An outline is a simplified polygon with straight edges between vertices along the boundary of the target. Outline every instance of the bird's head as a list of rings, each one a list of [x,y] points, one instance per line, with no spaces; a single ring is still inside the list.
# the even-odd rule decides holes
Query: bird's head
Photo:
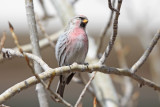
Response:
[[[88,22],[88,18],[86,16],[82,15],[78,15],[76,16],[72,19],[71,20],[69,24],[70,24],[70,26],[74,27],[72,26],[77,27],[85,28]]]

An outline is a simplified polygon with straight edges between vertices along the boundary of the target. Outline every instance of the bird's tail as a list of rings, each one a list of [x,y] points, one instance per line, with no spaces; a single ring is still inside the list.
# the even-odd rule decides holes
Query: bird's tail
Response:
[[[57,91],[56,91],[63,99],[63,95],[65,87],[66,84],[61,80],[60,80],[58,84]]]
[[[63,75],[60,75],[60,80],[58,84],[57,91],[56,91],[63,99],[63,95],[66,83],[67,84],[69,84],[75,73],[71,73],[66,79]]]

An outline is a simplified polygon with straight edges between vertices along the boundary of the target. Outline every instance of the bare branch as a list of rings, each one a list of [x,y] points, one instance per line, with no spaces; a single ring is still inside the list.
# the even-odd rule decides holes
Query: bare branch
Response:
[[[79,73],[79,77],[81,82],[84,86],[87,84],[87,80],[83,77],[81,73]],[[92,89],[91,85],[86,89],[94,96],[95,96],[94,92],[93,91],[93,87]]]
[[[74,107],[78,107],[78,106],[84,95],[87,89],[91,83],[91,82],[94,78],[96,74],[96,73],[95,71],[94,75],[93,75],[85,86],[80,95]]]
[[[53,18],[54,16],[48,14],[46,7],[44,4],[44,0],[39,0],[41,8],[42,8],[44,15],[42,19],[44,19],[44,20],[49,18]]]
[[[44,15],[44,17],[47,17],[48,15],[47,11],[45,7],[44,2],[43,0],[39,0],[40,5],[42,8]]]
[[[44,49],[45,47],[49,46],[49,43],[47,38],[45,38],[40,40],[39,41],[39,45],[41,49]],[[61,30],[51,35],[49,35],[50,39],[54,42],[57,41],[57,40],[59,36],[63,30]],[[27,52],[31,51],[32,49],[32,47],[30,43],[22,46],[21,46],[24,51]],[[18,47],[13,48],[16,50],[17,48]]]
[[[102,44],[104,42],[101,42],[105,39],[104,38],[108,31],[111,25],[112,20],[114,11],[111,11],[110,17],[108,23],[107,23],[105,28],[100,37],[100,43],[98,47],[97,56],[100,52],[100,48],[101,50]],[[113,7],[115,4],[115,0],[113,0]]]
[[[33,54],[37,55],[37,56],[41,57],[40,55],[39,46],[38,40],[39,41],[37,30],[35,18],[34,10],[33,7],[34,9],[33,1],[31,0],[25,0],[26,10],[27,20],[30,34],[30,38],[32,46],[32,50]]]
[[[93,106],[94,107],[96,107],[97,104],[96,97],[94,97]]]
[[[6,38],[6,34],[7,33],[3,32],[3,35],[0,41],[0,51],[1,53],[1,49],[5,46],[4,45]]]
[[[45,70],[50,70],[51,69],[42,59],[37,56],[30,53],[27,53],[23,52],[28,58],[33,60],[37,62],[38,64],[39,62],[39,64],[43,69],[43,70],[47,71]],[[20,57],[24,57],[22,53],[18,51],[16,51],[12,49],[10,49],[2,48],[3,57],[6,58],[11,58],[15,56]]]
[[[93,87],[93,89],[96,91],[98,91],[98,93],[95,93],[97,99],[103,107],[104,106],[111,106],[111,105],[116,107],[118,106],[117,101],[118,103],[118,98],[116,94],[116,92],[114,88],[113,84],[110,77],[108,76],[110,75],[105,75],[101,73],[97,73],[93,82],[92,81]],[[117,34],[117,28],[115,27],[114,26],[113,28],[113,36],[109,37],[111,38],[108,46],[102,56],[98,62],[100,64],[104,64],[106,59],[108,56],[112,48],[112,47],[114,44],[115,39]],[[118,25],[116,24],[118,24],[118,20],[119,12],[117,12],[114,19],[114,25],[115,26],[115,23],[117,27]],[[97,81],[104,81],[102,80],[107,80],[106,84],[105,85],[97,83],[99,82]],[[120,11],[121,4],[122,3],[118,3],[117,7]],[[108,92],[104,91],[106,90],[106,87],[110,90],[109,93],[109,94],[107,94]],[[106,100],[109,99],[108,98],[113,100],[111,101]],[[102,93],[103,95],[103,96],[101,95]],[[97,56],[97,51],[96,54]]]
[[[106,60],[106,59],[110,53],[114,44],[117,34],[118,30],[118,19],[120,14],[119,13],[121,8],[122,0],[118,0],[118,4],[117,9],[119,12],[116,12],[115,19],[114,17],[113,29],[113,33],[111,37],[108,45],[105,51],[99,61],[99,63],[104,64]]]
[[[23,51],[19,44],[18,39],[14,31],[14,28],[10,22],[8,22],[9,24],[10,31],[14,40],[14,42],[21,53],[23,54]]]
[[[51,47],[54,48],[55,46],[54,42],[51,40],[49,36],[46,32],[40,21],[40,20],[36,14],[36,19],[40,29],[43,34],[48,40]]]
[[[40,74],[39,75],[40,78],[44,80],[51,78],[51,76],[59,76],[60,74],[74,71],[78,72],[82,72],[82,69],[86,71],[87,72],[91,72],[96,71],[108,74],[113,74],[118,75],[127,76],[135,80],[141,84],[146,85],[160,92],[160,86],[149,80],[132,73],[131,73],[129,69],[123,69],[111,67],[108,67],[104,65],[98,64],[91,64],[87,66],[83,65],[79,65],[74,63],[70,66],[65,66],[53,69],[50,69]],[[0,95],[0,104],[2,103],[13,96],[18,93],[24,89],[28,88],[33,85],[40,82],[33,76],[13,86]],[[10,52],[11,50],[13,51],[15,50],[2,48],[2,53],[5,54],[9,54],[5,56],[12,56],[12,52]],[[21,57],[23,55],[19,52]],[[25,54],[28,55],[28,53]],[[15,55],[18,56],[19,56],[19,55]],[[35,56],[34,54],[33,56]],[[34,58],[33,60],[35,60]]]
[[[23,50],[20,45],[18,41],[18,37],[16,35],[14,31],[14,29],[11,23],[9,21],[9,25],[10,31],[11,33],[15,43],[18,48],[20,53],[24,56],[27,63],[27,64],[31,70],[33,75],[36,77],[38,77],[36,78],[40,80],[40,77],[39,79],[38,75],[35,74],[33,67],[29,60],[29,58],[25,55]]]
[[[33,1],[31,0],[25,0],[26,12],[28,25],[30,34],[30,38],[32,46],[32,53],[38,56],[39,57],[41,57],[40,53],[39,40],[37,30],[35,18],[34,9]],[[42,82],[42,84],[38,84],[36,85],[36,89],[39,101],[40,107],[48,107],[49,105],[47,99],[46,93],[44,88],[46,87],[43,87],[43,81],[41,81],[41,79],[35,74],[38,74],[42,72],[41,65],[40,67],[38,63],[34,61],[34,69],[35,73],[34,74],[37,78],[38,79]]]
[[[108,6],[111,10],[112,11],[119,12],[119,10],[115,9],[113,4],[113,7],[111,1],[112,0],[108,0]]]
[[[155,35],[151,42],[149,46],[145,51],[138,61],[132,66],[130,72],[135,73],[144,63],[146,61],[152,50],[157,43],[160,37],[160,29],[157,33],[156,35],[155,33]]]

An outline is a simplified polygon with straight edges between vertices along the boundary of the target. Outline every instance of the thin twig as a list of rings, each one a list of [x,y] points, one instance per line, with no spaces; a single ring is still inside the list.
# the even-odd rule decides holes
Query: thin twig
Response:
[[[94,78],[96,74],[96,73],[95,71],[94,75],[93,75],[85,86],[80,95],[74,107],[78,107],[78,106],[84,95],[87,89],[91,83],[91,82]]]
[[[93,106],[94,107],[98,106],[97,105],[96,97],[94,97]]]
[[[15,43],[19,51],[19,53],[20,51],[23,56],[24,56],[27,63],[27,64],[31,70],[33,75],[37,77],[37,79],[39,79],[40,80],[36,74],[35,73],[32,65],[31,62],[30,62],[28,57],[26,57],[28,56],[24,54],[24,52],[19,43],[18,38],[15,33],[14,30],[14,28],[10,22],[8,22],[9,24],[10,31],[14,40]]]
[[[54,78],[54,76],[52,76],[47,84],[47,89],[49,89]]]
[[[47,38],[45,38],[40,40],[39,39],[39,44],[41,49],[43,49],[50,45]],[[60,34],[61,34],[63,30],[61,30],[51,35],[49,35],[49,38],[52,40],[50,41],[56,42]],[[32,47],[30,43],[26,44],[21,46],[24,51],[26,52],[30,52],[32,49]],[[13,48],[16,50],[17,50],[17,47]]]
[[[18,39],[14,31],[14,28],[10,22],[8,22],[10,30],[11,33],[14,40],[14,42],[16,45],[19,51],[23,54],[23,51],[20,45],[19,44]]]
[[[83,77],[81,73],[79,73],[79,77],[81,81],[81,82],[85,87],[87,83],[87,80]],[[89,91],[94,97],[95,95],[93,91],[93,87],[90,85],[87,89],[88,93]]]
[[[47,47],[48,45],[49,47],[49,44],[48,39],[44,38],[40,40],[39,39],[39,44],[41,49],[43,49]],[[20,47],[22,48],[24,52],[30,52],[32,49],[32,47],[30,43],[23,45]],[[58,38],[58,37],[63,30],[59,31],[49,36],[52,41],[55,42]],[[4,61],[3,60],[3,57],[0,57],[0,62]],[[12,48],[15,50],[18,50],[18,48],[16,47]]]
[[[40,4],[40,5],[42,8],[44,15],[42,19],[44,20],[50,18],[55,17],[53,16],[48,14],[47,10],[44,4],[44,0],[39,0]]]
[[[110,53],[114,44],[117,34],[118,30],[118,19],[120,14],[118,13],[120,12],[116,12],[115,19],[114,17],[113,29],[113,33],[111,37],[110,38],[109,44],[108,45],[105,51],[99,61],[99,63],[104,64],[106,60],[106,59]],[[118,0],[118,6],[117,7],[118,11],[120,11],[122,2],[122,0]]]
[[[73,76],[72,81],[76,83],[81,84],[84,86],[88,83],[83,80],[76,77],[74,77]],[[88,87],[87,90],[89,92],[94,96],[96,95],[94,93],[92,87]],[[81,74],[80,72],[79,74]]]
[[[119,10],[115,9],[113,4],[113,7],[111,1],[112,0],[108,0],[108,6],[111,10],[119,13]]]
[[[46,32],[40,21],[39,17],[36,15],[36,19],[40,29],[43,34],[48,40],[51,47],[54,48],[55,46],[54,42],[51,40],[49,36]]]
[[[1,53],[1,49],[5,46],[4,45],[6,38],[6,34],[7,33],[3,32],[3,35],[0,41],[0,51]]]
[[[44,4],[44,1],[43,0],[39,0],[40,4],[40,6],[41,6],[44,13],[44,15],[45,17],[49,15],[48,14]]]
[[[52,69],[42,60],[42,59],[37,56],[30,53],[22,52],[24,53],[22,54],[21,52],[11,49],[9,49],[1,48],[3,49],[2,53],[5,53],[3,57],[6,58],[11,58],[15,56],[22,57],[24,57],[24,55],[23,54],[24,54],[30,59],[34,60],[35,61],[42,67],[44,71]]]
[[[152,50],[157,43],[160,37],[160,30],[158,30],[157,34],[154,36],[150,44],[143,54],[135,64],[131,67],[130,72],[135,73],[144,63],[145,62],[152,51]]]
[[[102,97],[101,95],[96,93],[97,100],[99,101],[102,106],[113,106],[117,107],[119,105],[116,103],[112,103],[114,102],[113,101],[117,102],[118,102],[118,98],[116,94],[116,92],[109,76],[109,75],[104,76],[103,74],[99,73],[97,73],[96,77],[95,75],[96,81],[95,79],[95,84],[93,84],[94,88],[94,90],[98,90],[97,91],[102,93],[100,94],[104,94]],[[121,2],[119,1],[117,5],[117,8],[118,12],[117,10],[116,14],[114,18],[113,29],[112,37],[111,35],[109,43],[102,56],[98,62],[100,64],[105,64],[105,61],[110,53],[110,51],[111,51],[114,44],[115,39],[116,39],[118,28],[117,29],[118,24],[118,20],[120,8],[121,8],[122,0]],[[104,79],[107,80],[107,84],[103,85],[103,84],[98,85],[99,83],[97,82]],[[109,88],[110,88],[109,95],[107,91],[107,94],[105,90],[107,88],[104,88],[105,86]],[[107,100],[108,98],[114,100],[112,101],[109,101]],[[96,83],[98,86],[98,87],[95,85]],[[96,51],[96,55],[98,54]],[[100,76],[103,78],[98,77]],[[111,5],[111,2],[110,3]]]
[[[113,16],[114,11],[111,11],[110,17],[108,23],[107,23],[105,28],[102,33],[100,37],[100,43],[98,47],[97,55],[100,56],[98,55],[100,52],[100,50],[102,46],[103,42],[101,42],[105,39],[104,38],[108,31],[110,27],[112,22]],[[115,0],[113,0],[113,7],[115,4]]]

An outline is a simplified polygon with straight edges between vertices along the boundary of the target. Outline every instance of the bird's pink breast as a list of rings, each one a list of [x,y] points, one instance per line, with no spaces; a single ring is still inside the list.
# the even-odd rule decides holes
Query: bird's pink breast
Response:
[[[67,46],[68,55],[67,60],[68,62],[66,63],[74,63],[72,62],[82,63],[84,62],[88,49],[88,39],[85,31],[83,30],[85,29],[78,28],[76,29],[75,27],[74,31],[70,32],[69,35],[70,44],[68,48]]]
[[[73,30],[70,35],[70,36],[75,37],[82,35],[85,35],[85,33],[84,29],[80,28],[77,28],[73,29]]]

